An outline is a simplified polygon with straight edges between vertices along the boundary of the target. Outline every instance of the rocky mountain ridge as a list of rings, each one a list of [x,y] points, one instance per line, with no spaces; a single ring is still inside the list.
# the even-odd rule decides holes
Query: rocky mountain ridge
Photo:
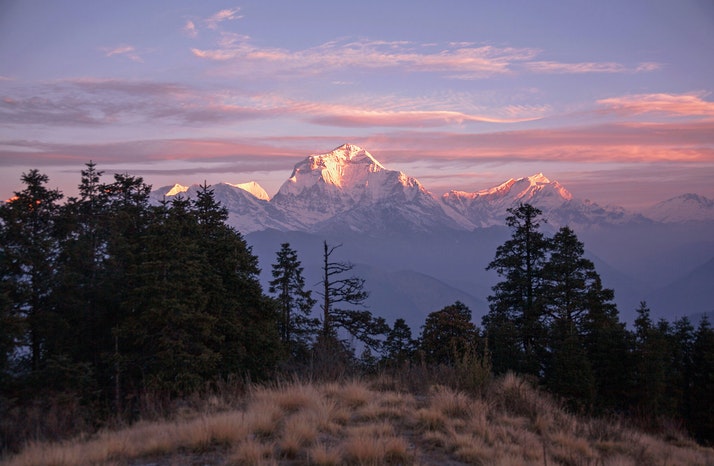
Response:
[[[389,232],[437,232],[445,230],[466,230],[503,225],[508,209],[526,201],[540,208],[550,225],[597,226],[629,223],[703,221],[714,220],[714,201],[701,196],[688,194],[659,203],[642,214],[630,212],[618,206],[602,206],[594,202],[577,199],[558,181],[552,181],[541,173],[507,181],[497,186],[473,192],[451,191],[440,197],[433,195],[418,180],[399,171],[387,169],[366,150],[356,145],[345,144],[328,153],[311,155],[296,164],[290,176],[271,200],[262,187],[254,182],[238,184],[222,183],[213,186],[216,197],[229,211],[229,223],[245,234],[273,228],[281,231],[330,232],[348,231],[378,234]],[[177,195],[194,196],[199,185],[189,186],[174,185],[160,188],[151,193],[154,203]]]

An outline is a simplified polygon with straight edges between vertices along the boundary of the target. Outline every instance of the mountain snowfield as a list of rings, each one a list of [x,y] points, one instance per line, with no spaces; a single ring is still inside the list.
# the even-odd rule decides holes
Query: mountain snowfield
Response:
[[[437,310],[449,304],[447,295],[468,302],[476,320],[487,310],[486,299],[497,276],[483,271],[498,247],[510,234],[504,226],[508,208],[527,202],[541,209],[549,232],[568,224],[580,235],[606,286],[614,289],[622,317],[630,321],[639,302],[651,296],[667,304],[665,309],[650,302],[653,315],[666,317],[714,311],[714,287],[709,287],[694,297],[685,283],[714,281],[711,267],[701,267],[714,257],[714,200],[690,193],[658,203],[641,213],[575,198],[564,186],[541,173],[507,181],[494,187],[473,192],[451,191],[437,198],[416,179],[401,172],[385,168],[372,154],[357,145],[345,144],[328,153],[311,155],[296,164],[291,174],[272,198],[255,182],[237,184],[223,183],[211,186],[218,201],[229,210],[228,223],[246,236],[260,260],[266,280],[280,242],[290,242],[298,251],[309,275],[311,266],[319,271],[320,245],[323,240],[343,245],[344,260],[356,261],[369,282],[373,276],[376,293],[369,305],[384,316],[406,317],[410,325],[421,325],[428,309]],[[157,189],[150,195],[155,204],[179,195],[192,198],[200,187],[175,185]],[[687,292],[688,309],[675,308],[675,295]],[[426,280],[429,276],[429,293],[422,293]],[[420,296],[419,305],[414,305],[413,296]]]
[[[693,221],[714,221],[714,200],[691,193],[687,193],[661,202],[649,208],[644,213],[647,217],[658,222],[671,223],[675,223]]]
[[[311,155],[295,165],[292,173],[272,199],[261,186],[254,182],[238,184],[224,183],[213,186],[217,198],[230,212],[229,223],[244,234],[271,228],[283,231],[321,232],[326,231],[352,231],[370,234],[391,231],[435,232],[446,229],[471,231],[476,228],[503,225],[508,209],[527,202],[539,207],[552,226],[620,224],[628,222],[714,220],[714,201],[695,195],[688,195],[684,201],[675,198],[652,207],[645,216],[614,206],[602,206],[586,200],[574,199],[571,193],[557,181],[551,181],[541,173],[527,177],[509,180],[498,186],[474,192],[451,191],[438,198],[428,191],[418,180],[399,171],[387,169],[366,150],[353,144],[345,144],[328,153]],[[177,195],[192,196],[200,186],[187,187],[178,185],[160,188],[151,194],[155,203]],[[693,203],[692,196],[699,201]]]

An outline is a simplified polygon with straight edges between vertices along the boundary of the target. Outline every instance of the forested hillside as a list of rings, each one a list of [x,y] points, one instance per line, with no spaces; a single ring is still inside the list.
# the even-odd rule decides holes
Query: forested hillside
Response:
[[[150,188],[139,178],[119,174],[107,183],[92,162],[82,171],[78,197],[64,199],[62,193],[47,188],[48,178],[35,169],[23,175],[24,188],[0,207],[0,451],[14,451],[30,438],[54,438],[92,430],[111,422],[130,422],[143,416],[148,399],[172,400],[210,391],[231,381],[267,381],[293,374],[321,378],[380,373],[403,374],[416,367],[427,372],[452,374],[455,388],[475,393],[484,388],[492,376],[515,372],[535,382],[578,412],[622,416],[639,426],[655,430],[676,424],[702,444],[714,443],[714,332],[706,318],[695,326],[687,319],[652,322],[647,303],[642,303],[632,330],[621,323],[612,290],[604,288],[593,263],[584,257],[584,245],[570,228],[562,227],[551,237],[540,231],[540,210],[526,203],[507,212],[511,238],[498,247],[490,264],[474,264],[474,268],[487,268],[500,277],[489,298],[490,310],[479,326],[473,322],[471,310],[461,302],[447,303],[429,314],[417,334],[401,318],[387,323],[379,310],[364,308],[370,285],[354,273],[352,264],[340,259],[340,244],[323,243],[321,280],[314,290],[306,284],[300,259],[289,243],[284,243],[270,266],[273,278],[267,291],[258,282],[259,263],[242,234],[226,224],[227,213],[205,184],[191,200],[180,196],[156,206],[149,203]]]

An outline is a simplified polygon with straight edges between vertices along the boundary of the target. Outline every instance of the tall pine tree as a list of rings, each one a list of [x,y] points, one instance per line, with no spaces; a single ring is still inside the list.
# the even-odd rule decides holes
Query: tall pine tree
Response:
[[[55,264],[59,248],[57,238],[56,224],[59,208],[58,202],[63,196],[59,191],[47,188],[48,177],[34,169],[22,175],[22,181],[25,187],[22,191],[16,192],[14,197],[0,206],[0,242],[3,246],[3,280],[11,302],[11,308],[7,314],[22,319],[26,330],[24,341],[19,344],[26,345],[29,353],[29,370],[34,371],[40,370],[45,359],[48,335],[52,332],[52,311],[51,298],[55,280]]]
[[[291,248],[289,243],[283,243],[276,255],[276,261],[272,266],[272,279],[269,284],[269,292],[275,295],[280,313],[279,328],[281,340],[293,357],[310,347],[320,322],[310,316],[312,309],[316,302],[311,295],[311,291],[305,289],[305,283],[303,275],[303,268],[297,256],[297,252]]]
[[[206,256],[212,274],[203,277],[203,287],[208,296],[208,312],[217,318],[217,331],[221,336],[221,345],[214,350],[221,355],[219,370],[221,378],[236,375],[260,379],[269,375],[281,356],[277,326],[278,316],[273,300],[264,295],[259,279],[258,259],[252,252],[241,233],[226,223],[228,216],[227,210],[215,198],[213,190],[205,183],[200,188],[193,203],[193,213],[197,216],[200,232],[198,240],[200,248]]]
[[[594,376],[585,345],[585,322],[593,307],[600,307],[608,304],[599,302],[598,299],[606,296],[593,263],[584,257],[584,246],[569,227],[562,227],[549,242],[550,253],[542,271],[543,284],[541,290],[543,314],[549,332],[547,349],[548,354],[544,376],[546,385],[553,391],[569,399],[572,403],[589,405],[594,401],[595,391]]]
[[[488,265],[487,270],[494,270],[504,279],[492,288],[494,294],[489,296],[490,310],[483,320],[484,328],[488,336],[494,371],[500,373],[510,370],[536,375],[542,372],[541,362],[545,332],[542,319],[543,313],[542,302],[539,298],[542,285],[542,270],[546,257],[548,241],[540,230],[540,216],[542,212],[529,204],[522,204],[515,208],[510,208],[506,223],[512,232],[511,238],[497,248],[494,260]]]

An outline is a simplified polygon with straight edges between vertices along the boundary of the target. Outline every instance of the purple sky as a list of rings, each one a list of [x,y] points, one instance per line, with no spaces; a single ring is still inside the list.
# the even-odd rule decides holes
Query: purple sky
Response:
[[[539,172],[561,182],[577,197],[636,208],[691,191],[714,198],[714,4],[711,0],[545,1],[331,1],[216,1],[160,0],[125,2],[98,0],[0,0],[0,197],[5,199],[21,188],[20,175],[34,167],[50,175],[50,185],[74,196],[83,164],[92,159],[108,174],[119,171],[141,176],[152,185],[258,181],[272,196],[298,162],[309,154],[327,152],[347,141],[363,146],[387,167],[415,176],[436,195],[450,189],[473,191]]]

